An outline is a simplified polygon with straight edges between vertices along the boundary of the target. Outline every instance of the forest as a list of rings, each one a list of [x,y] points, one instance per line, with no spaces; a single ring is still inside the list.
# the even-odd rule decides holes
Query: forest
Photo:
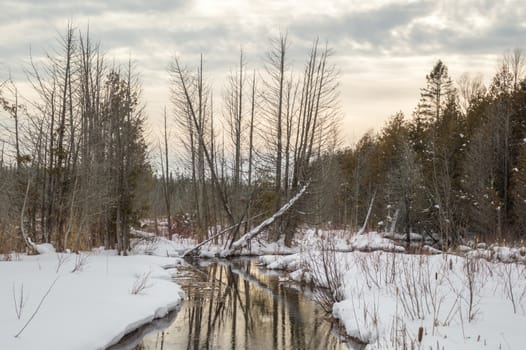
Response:
[[[526,216],[526,53],[518,49],[503,53],[488,87],[481,77],[467,74],[451,78],[446,63],[438,59],[429,71],[412,115],[394,113],[379,131],[370,131],[351,147],[342,147],[339,69],[332,61],[330,45],[315,38],[301,65],[292,65],[289,52],[293,46],[284,33],[272,39],[266,47],[264,64],[254,69],[241,48],[237,67],[233,67],[219,97],[214,95],[203,56],[190,63],[180,56],[166,57],[170,99],[163,116],[163,135],[156,140],[147,136],[145,102],[142,97],[140,75],[132,59],[119,64],[104,55],[101,43],[91,41],[90,33],[70,26],[59,38],[59,45],[51,49],[43,60],[30,59],[25,71],[31,91],[23,91],[6,75],[0,77],[0,253],[33,248],[32,242],[51,242],[59,250],[79,251],[102,246],[127,254],[131,227],[139,227],[143,219],[166,221],[170,233],[197,238],[200,242],[229,228],[226,233],[232,242],[278,211],[304,188],[308,188],[295,205],[269,227],[269,235],[274,241],[283,236],[286,245],[290,245],[298,227],[343,228],[352,232],[370,231],[425,234],[440,248],[454,247],[467,241],[522,241],[525,236]]]

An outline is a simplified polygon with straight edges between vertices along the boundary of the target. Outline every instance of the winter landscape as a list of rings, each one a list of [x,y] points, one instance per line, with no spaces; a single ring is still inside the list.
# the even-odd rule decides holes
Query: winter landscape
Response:
[[[526,337],[526,53],[523,49],[525,4],[513,1],[501,3],[404,1],[254,2],[225,1],[135,2],[43,2],[2,0],[0,51],[0,350],[58,349],[157,350],[190,349],[525,349]]]

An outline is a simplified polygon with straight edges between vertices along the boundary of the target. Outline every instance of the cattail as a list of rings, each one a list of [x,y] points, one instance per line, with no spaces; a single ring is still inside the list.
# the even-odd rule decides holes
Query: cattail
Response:
[[[419,327],[418,334],[418,342],[420,343],[422,342],[423,334],[423,329],[424,331],[423,327]]]

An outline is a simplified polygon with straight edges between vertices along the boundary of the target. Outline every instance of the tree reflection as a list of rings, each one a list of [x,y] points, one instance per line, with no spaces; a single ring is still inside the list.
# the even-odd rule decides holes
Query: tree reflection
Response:
[[[185,288],[187,299],[175,321],[165,332],[146,337],[141,345],[141,350],[204,349],[323,349],[347,349],[346,345],[335,336],[330,323],[325,320],[323,312],[312,300],[306,299],[301,291],[280,284],[277,276],[260,271],[253,261],[245,259],[232,262],[219,262],[193,268],[191,282]]]

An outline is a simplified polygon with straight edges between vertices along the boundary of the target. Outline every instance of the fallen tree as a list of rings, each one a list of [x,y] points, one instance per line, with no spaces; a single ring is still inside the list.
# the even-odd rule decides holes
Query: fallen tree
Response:
[[[245,223],[249,221],[241,221],[241,222],[235,225],[228,227],[221,231],[215,234],[204,241],[193,247],[184,252],[182,256],[183,258],[198,250],[200,248],[206,244],[219,237],[229,232],[234,229],[238,229],[240,225],[244,224]],[[262,215],[263,214],[259,214],[249,219],[253,220],[256,218]]]
[[[222,257],[227,257],[233,255],[234,252],[242,248],[247,245],[249,241],[255,237],[272,224],[280,217],[288,211],[303,195],[306,191],[310,183],[306,183],[302,189],[275,213],[270,217],[265,220],[257,226],[245,234],[237,240],[231,244],[229,248],[221,252],[220,255]]]
[[[367,214],[362,227],[361,228],[357,233],[357,235],[361,235],[364,234],[367,228],[368,221],[372,210],[375,199],[376,194],[376,190],[375,190],[372,196],[369,206]]]

